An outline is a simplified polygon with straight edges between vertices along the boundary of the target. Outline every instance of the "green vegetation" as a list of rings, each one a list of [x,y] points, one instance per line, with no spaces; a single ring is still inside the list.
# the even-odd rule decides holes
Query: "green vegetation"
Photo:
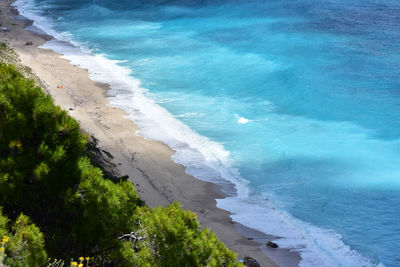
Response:
[[[8,228],[9,220],[3,215],[0,209],[0,237],[2,240],[0,250],[0,264],[3,262],[11,266],[16,266],[20,267],[29,266],[39,266],[46,261],[46,253],[44,249],[44,238],[38,227],[31,223],[28,217],[22,214],[18,216],[13,225]],[[4,257],[6,253],[7,257]]]
[[[9,239],[3,250],[2,262],[9,266],[42,266],[47,264],[47,257],[62,259],[69,266],[72,257],[90,256],[91,266],[239,266],[234,253],[226,248],[209,229],[201,230],[195,214],[181,209],[179,204],[175,203],[167,207],[153,209],[143,206],[131,182],[124,179],[107,179],[99,168],[93,166],[87,154],[87,137],[80,131],[78,123],[53,103],[52,99],[36,86],[34,81],[24,78],[13,66],[0,64],[0,207],[0,238],[7,235]]]

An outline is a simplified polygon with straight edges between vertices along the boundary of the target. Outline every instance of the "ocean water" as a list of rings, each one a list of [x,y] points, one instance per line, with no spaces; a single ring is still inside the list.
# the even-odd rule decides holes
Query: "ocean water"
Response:
[[[185,0],[120,1],[100,0],[87,1],[67,0],[18,0],[15,4],[23,15],[35,20],[35,26],[57,37],[44,46],[61,53],[73,63],[89,70],[92,79],[111,84],[111,104],[126,110],[141,129],[139,133],[150,139],[161,140],[176,150],[172,159],[186,166],[187,172],[201,179],[224,185],[228,182],[236,184],[236,192],[229,192],[229,197],[218,200],[218,206],[232,212],[234,220],[266,233],[282,237],[276,241],[279,245],[301,253],[301,266],[400,266],[400,2],[392,0],[224,0],[205,1]]]

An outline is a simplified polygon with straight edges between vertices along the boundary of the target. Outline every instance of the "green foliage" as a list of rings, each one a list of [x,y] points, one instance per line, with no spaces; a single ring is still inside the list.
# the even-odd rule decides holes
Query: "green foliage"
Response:
[[[103,249],[113,247],[117,248],[123,244],[116,238],[122,234],[131,230],[132,226],[137,222],[136,208],[138,203],[138,197],[131,182],[127,181],[122,181],[115,183],[109,180],[103,178],[101,170],[92,166],[87,158],[82,158],[79,163],[79,167],[81,171],[81,181],[77,189],[68,201],[67,206],[72,207],[70,213],[74,218],[75,223],[72,232],[75,236],[75,240],[80,240],[79,245],[81,254],[87,255],[94,252],[97,254]]]
[[[80,132],[78,123],[53,103],[52,99],[35,86],[33,81],[26,79],[12,67],[0,64],[0,203],[4,208],[4,212],[14,223],[11,228],[6,228],[10,220],[0,214],[0,235],[10,234],[7,262],[12,266],[39,266],[45,262],[47,252],[53,258],[61,259],[68,265],[71,257],[77,258],[82,255],[91,256],[91,265],[100,266],[233,266],[240,265],[235,261],[236,255],[225,247],[208,229],[201,230],[196,217],[192,212],[185,211],[176,203],[164,208],[151,209],[143,206],[131,182],[124,179],[105,179],[102,171],[91,163],[86,154],[87,138]],[[42,230],[32,224],[29,218]]]
[[[4,264],[17,267],[32,266],[32,267],[41,266],[46,263],[47,255],[44,249],[44,238],[38,227],[31,223],[29,218],[22,214],[17,218],[13,226],[9,230],[8,226],[9,220],[2,213],[0,208],[0,237],[6,236],[9,237],[9,241],[5,245],[5,253]]]
[[[78,164],[85,151],[86,138],[81,134],[78,123],[58,107],[54,105],[50,96],[44,94],[40,88],[34,85],[33,81],[25,78],[11,66],[0,65],[0,204],[4,207],[4,211],[13,219],[22,212],[30,216],[48,237],[47,246],[50,252],[62,257],[69,247],[73,247],[77,240],[71,240],[69,233],[73,227],[66,209],[65,200],[71,195],[71,190],[79,184],[81,172]]]
[[[44,94],[39,87],[35,87],[32,80],[27,80],[12,67],[3,65],[0,68],[0,158],[0,200],[6,210],[16,202],[25,208],[34,209],[48,207],[48,198],[55,199],[65,193],[67,189],[79,182],[79,170],[77,166],[78,161],[85,151],[85,139],[80,133],[78,123],[53,103],[50,96]],[[50,204],[60,205],[60,200]]]
[[[241,266],[236,261],[236,256],[232,251],[228,250],[222,242],[218,240],[216,236],[207,229],[200,230],[200,225],[195,214],[189,211],[185,211],[180,207],[179,203],[175,203],[163,208],[149,209],[145,207],[142,210],[142,228],[147,239],[143,246],[151,248],[151,257],[146,256],[152,259],[152,266]]]

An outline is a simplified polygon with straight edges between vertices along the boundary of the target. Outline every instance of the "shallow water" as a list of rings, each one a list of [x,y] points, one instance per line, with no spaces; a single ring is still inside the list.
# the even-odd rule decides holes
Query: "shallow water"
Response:
[[[185,164],[188,172],[201,179],[223,184],[226,179],[236,184],[238,193],[218,202],[218,206],[234,212],[233,219],[256,229],[286,238],[277,240],[278,245],[302,252],[302,266],[366,266],[371,265],[400,266],[400,252],[396,249],[400,243],[400,89],[399,68],[400,4],[395,1],[312,1],[306,0],[258,1],[110,1],[22,0],[17,2],[23,15],[36,19],[35,25],[63,40],[81,47],[76,49],[66,42],[51,41],[47,45],[89,70],[93,79],[111,83],[113,97],[111,103],[130,112],[131,116],[141,127],[141,134],[149,138],[161,140],[177,150],[173,160]]]

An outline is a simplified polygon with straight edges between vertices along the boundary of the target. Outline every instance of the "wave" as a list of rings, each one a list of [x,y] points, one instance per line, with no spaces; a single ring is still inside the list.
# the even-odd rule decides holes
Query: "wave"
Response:
[[[85,45],[74,40],[72,35],[67,32],[57,32],[53,26],[55,22],[48,18],[41,15],[40,9],[36,8],[33,0],[18,0],[13,4],[22,15],[34,21],[33,25],[56,38],[42,45],[42,48],[54,50],[75,65],[88,70],[90,78],[94,81],[110,85],[109,98],[110,105],[124,110],[129,113],[127,117],[135,122],[141,129],[136,133],[148,139],[161,141],[176,151],[171,158],[176,162],[184,165],[187,173],[199,179],[221,185],[228,197],[217,200],[217,206],[232,213],[232,220],[265,233],[281,237],[274,240],[280,247],[299,252],[302,258],[299,266],[372,266],[373,264],[341,241],[341,236],[332,231],[319,228],[297,219],[286,212],[277,210],[262,196],[253,195],[247,180],[243,179],[231,160],[228,152],[224,149],[223,145],[193,131],[150,97],[148,90],[142,87],[140,81],[132,77],[130,69],[120,66],[121,61],[107,59],[106,55],[97,54],[89,50]],[[240,117],[238,123],[246,123],[250,120]],[[194,114],[183,114],[188,117]],[[230,190],[234,184],[234,191]]]

